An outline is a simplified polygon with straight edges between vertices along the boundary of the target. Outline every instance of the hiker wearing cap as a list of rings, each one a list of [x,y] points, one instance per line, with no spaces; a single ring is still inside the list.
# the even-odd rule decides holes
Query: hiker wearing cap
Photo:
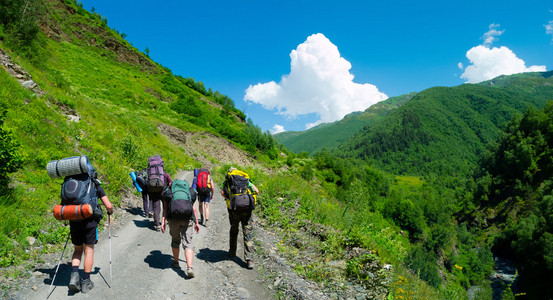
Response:
[[[229,239],[229,248],[228,255],[232,260],[236,255],[237,245],[237,241],[239,230],[239,225],[242,224],[243,239],[244,245],[244,257],[246,261],[248,269],[253,269],[254,264],[253,259],[254,246],[253,237],[253,227],[252,212],[255,207],[256,195],[260,192],[257,188],[249,179],[248,174],[233,167],[231,167],[225,177],[221,194],[226,200],[229,217],[230,226]]]
[[[183,246],[187,267],[187,277],[192,278],[195,276],[192,263],[193,259],[194,248],[192,244],[193,232],[199,233],[199,225],[197,219],[197,213],[194,204],[196,197],[196,193],[193,187],[189,185],[187,181],[176,179],[172,183],[164,192],[163,196],[164,200],[161,228],[163,234],[166,230],[166,222],[168,222],[169,228],[169,233],[171,236],[171,247],[173,255],[172,268],[180,268],[179,261],[179,254],[180,250],[179,245]]]

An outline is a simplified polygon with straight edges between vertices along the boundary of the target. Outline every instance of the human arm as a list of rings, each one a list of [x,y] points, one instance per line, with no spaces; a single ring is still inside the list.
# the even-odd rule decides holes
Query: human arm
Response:
[[[192,205],[193,209],[194,223],[194,231],[195,229],[196,233],[199,233],[200,228],[199,225],[198,220],[196,207],[195,206],[193,201]]]
[[[97,195],[102,202],[103,204],[106,208],[108,215],[111,215],[113,212],[113,206],[106,194],[104,189],[98,183],[97,188]]]
[[[222,183],[221,195],[222,195],[224,199],[229,199],[229,197],[227,187],[227,181],[224,181],[223,185]]]
[[[259,194],[259,190],[258,189],[254,184],[250,182],[248,187],[256,194]]]
[[[210,194],[210,200],[214,199],[213,198],[214,193],[215,189],[215,186],[212,178],[210,178],[211,187],[212,191]]]
[[[171,185],[173,181],[169,173],[165,172],[164,175],[164,176],[166,180],[166,185],[169,186]]]
[[[113,206],[111,202],[110,202],[108,197],[106,196],[108,195],[105,195],[100,198],[102,202],[106,208],[108,215],[114,214],[113,213]]]

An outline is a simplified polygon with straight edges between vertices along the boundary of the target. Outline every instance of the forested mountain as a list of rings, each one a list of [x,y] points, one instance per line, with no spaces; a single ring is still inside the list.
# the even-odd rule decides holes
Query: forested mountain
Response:
[[[328,150],[335,148],[353,136],[359,131],[366,126],[370,126],[390,113],[414,97],[417,93],[413,92],[405,95],[390,98],[386,100],[373,105],[362,112],[355,112],[345,116],[342,120],[331,123],[325,123],[305,131],[288,131],[274,135],[275,138],[288,149],[296,153],[305,152],[312,154],[324,148]]]
[[[480,166],[473,180],[469,181],[467,192],[468,196],[464,200],[460,219],[489,236],[497,234],[494,246],[495,253],[519,262],[520,278],[519,286],[533,299],[551,299],[553,295],[549,282],[544,278],[552,278],[553,272],[553,100],[543,109],[530,108],[522,117],[517,117],[510,122],[497,142],[490,145],[480,162]]]
[[[464,177],[475,167],[479,157],[489,142],[498,138],[501,130],[511,118],[518,114],[522,114],[529,106],[543,107],[547,101],[553,99],[553,72],[504,76],[479,84],[465,84],[451,88],[441,87],[430,88],[417,94],[413,99],[400,107],[383,120],[367,127],[339,147],[340,156],[361,158],[382,169],[397,174],[405,174],[431,176],[441,174],[457,177]]]

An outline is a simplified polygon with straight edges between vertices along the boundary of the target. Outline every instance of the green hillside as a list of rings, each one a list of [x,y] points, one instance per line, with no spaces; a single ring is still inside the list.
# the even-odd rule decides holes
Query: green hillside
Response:
[[[59,200],[59,189],[62,179],[50,180],[44,168],[50,160],[79,155],[87,155],[101,176],[104,188],[114,203],[119,204],[129,188],[129,174],[131,170],[145,167],[149,155],[160,154],[164,158],[167,170],[174,174],[177,169],[189,169],[200,165],[196,158],[170,139],[161,127],[169,125],[183,132],[208,133],[229,141],[237,148],[266,162],[271,162],[281,151],[273,138],[245,119],[245,115],[234,107],[232,100],[218,92],[207,91],[201,82],[175,75],[168,69],[154,62],[123,39],[121,35],[107,26],[107,20],[98,14],[88,12],[72,1],[30,1],[13,1],[0,3],[0,55],[3,67],[0,71],[0,106],[3,126],[1,156],[4,170],[0,198],[0,242],[1,266],[12,265],[28,255],[24,246],[26,237],[35,237],[43,243],[59,243],[66,228],[52,218],[50,210]],[[36,12],[31,21],[21,12]],[[14,12],[13,16],[3,12]]]
[[[343,157],[355,157],[364,159],[377,166],[392,173],[430,176],[435,175],[445,175],[457,177],[464,177],[475,167],[478,159],[487,144],[497,138],[502,128],[512,117],[525,111],[528,106],[543,107],[547,101],[553,99],[553,79],[550,72],[516,75],[500,78],[480,84],[466,84],[452,88],[439,87],[431,88],[417,94],[414,98],[391,113],[387,118],[364,129],[354,137],[340,146],[340,152]],[[502,84],[493,84],[493,82],[502,82]]]
[[[388,115],[389,113],[413,98],[417,94],[413,92],[409,94],[391,98],[373,105],[363,112],[356,112],[345,116],[342,120],[331,123],[325,123],[305,131],[296,132],[292,131],[285,132],[274,135],[275,138],[288,149],[296,153],[305,152],[312,154],[325,148],[328,150],[335,148],[353,136],[360,130],[366,126],[369,126]]]

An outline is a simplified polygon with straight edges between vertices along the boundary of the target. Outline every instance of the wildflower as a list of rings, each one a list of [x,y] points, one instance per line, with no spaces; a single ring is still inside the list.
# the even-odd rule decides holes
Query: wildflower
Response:
[[[461,270],[463,269],[464,268],[460,266],[456,264],[455,263],[454,267],[460,270]]]

